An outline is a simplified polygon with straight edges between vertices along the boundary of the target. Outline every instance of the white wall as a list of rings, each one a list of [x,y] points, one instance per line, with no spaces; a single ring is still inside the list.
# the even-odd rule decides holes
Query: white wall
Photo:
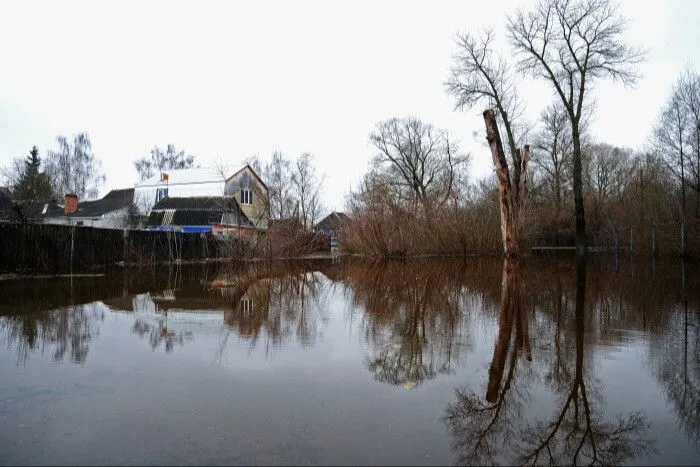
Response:
[[[44,223],[48,224],[63,225],[78,225],[79,222],[82,222],[81,226],[114,229],[123,229],[128,227],[128,208],[122,208],[122,209],[108,213],[98,218],[85,218],[49,217],[44,219]]]

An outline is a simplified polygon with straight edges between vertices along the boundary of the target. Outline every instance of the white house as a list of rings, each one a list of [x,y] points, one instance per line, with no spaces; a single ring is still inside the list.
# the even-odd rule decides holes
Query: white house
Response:
[[[221,172],[212,168],[192,168],[188,169],[165,170],[135,185],[134,201],[139,213],[143,215],[148,215],[151,209],[157,202],[166,197],[200,197],[223,196],[225,188],[226,178]]]
[[[264,229],[268,228],[269,212],[269,191],[266,185],[250,165],[246,165],[231,174],[212,168],[165,170],[137,184],[134,193],[134,202],[140,215],[148,215],[155,205],[164,198],[198,198],[229,197],[234,199],[247,219],[252,223],[255,228]]]

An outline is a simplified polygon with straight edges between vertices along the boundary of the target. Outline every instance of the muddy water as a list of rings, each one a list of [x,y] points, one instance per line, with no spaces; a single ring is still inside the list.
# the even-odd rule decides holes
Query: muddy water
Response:
[[[700,288],[695,264],[626,262],[593,258],[583,271],[570,260],[531,258],[516,266],[497,260],[437,260],[396,263],[330,262],[280,263],[251,267],[202,265],[151,270],[117,270],[100,277],[9,280],[0,283],[0,464],[454,464],[513,463],[700,464]]]

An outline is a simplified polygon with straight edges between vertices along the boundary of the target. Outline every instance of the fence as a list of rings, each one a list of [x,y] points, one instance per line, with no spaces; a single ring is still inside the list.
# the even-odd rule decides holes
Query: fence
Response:
[[[700,257],[700,218],[680,223],[669,223],[653,225],[644,224],[628,225],[613,225],[588,233],[588,244],[592,251],[653,256],[682,257]],[[573,232],[567,232],[567,234],[556,236],[548,234],[534,237],[531,243],[534,248],[565,248],[574,246],[575,238]]]
[[[189,233],[134,230],[120,230],[58,225],[0,223],[0,272],[36,271],[41,272],[62,273],[86,271],[97,267],[120,263],[151,264],[178,260],[187,261],[221,258],[232,250],[230,246],[234,239],[221,240],[208,233]]]

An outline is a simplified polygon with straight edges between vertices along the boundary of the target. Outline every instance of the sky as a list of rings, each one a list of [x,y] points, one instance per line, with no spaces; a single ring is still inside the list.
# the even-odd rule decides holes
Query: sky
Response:
[[[493,27],[502,42],[506,15],[533,3],[520,0],[480,2],[452,1],[229,1],[213,2],[147,1],[0,1],[0,167],[8,166],[13,158],[26,156],[33,145],[39,146],[41,156],[56,146],[56,136],[87,132],[107,178],[102,195],[113,189],[131,187],[138,181],[133,161],[148,154],[154,145],[165,147],[169,142],[191,154],[202,167],[221,162],[235,168],[251,155],[266,163],[273,151],[282,151],[289,159],[311,151],[324,178],[324,204],[327,211],[344,209],[345,194],[360,181],[374,153],[368,135],[382,119],[412,116],[449,131],[471,155],[471,180],[492,175],[491,156],[484,143],[482,108],[459,111],[444,87],[456,49],[455,34]],[[700,15],[700,2],[693,0],[646,1],[622,0],[619,11],[630,20],[627,42],[648,49],[646,62],[639,68],[643,76],[634,89],[610,82],[600,82],[592,92],[597,106],[591,129],[596,140],[641,150],[676,78],[687,64],[700,71],[700,30],[694,22]],[[526,103],[526,116],[533,121],[554,96],[545,83],[523,77],[519,93]]]

